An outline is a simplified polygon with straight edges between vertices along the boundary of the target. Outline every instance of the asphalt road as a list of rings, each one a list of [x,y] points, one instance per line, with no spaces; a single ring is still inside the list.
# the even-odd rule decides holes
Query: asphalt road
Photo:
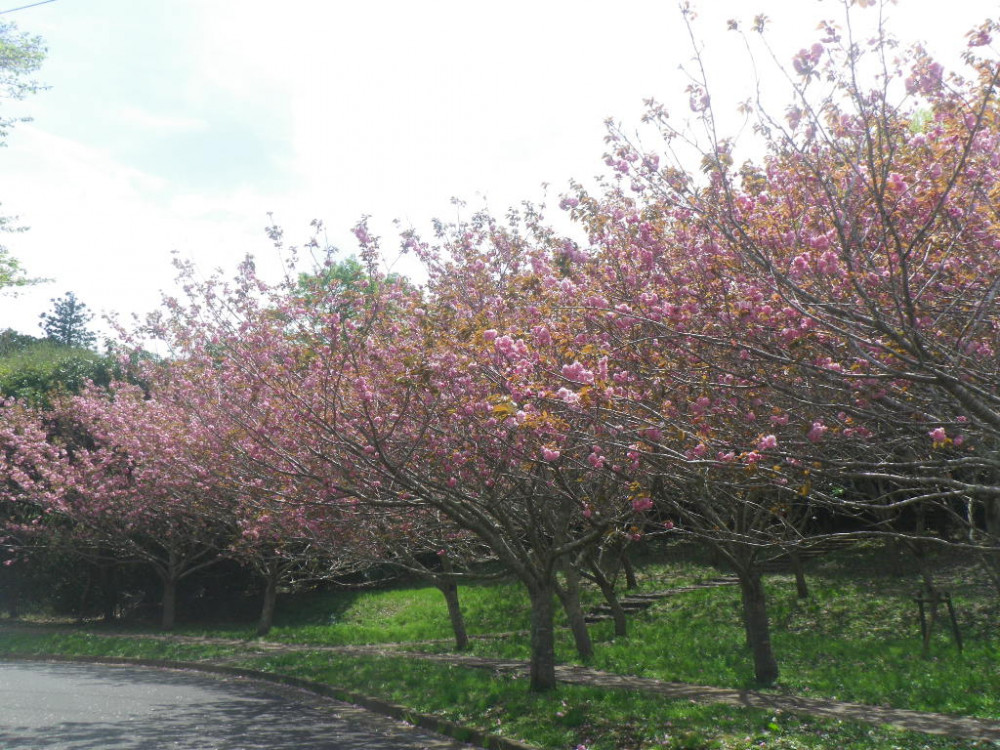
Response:
[[[98,665],[0,662],[0,750],[90,749],[95,750],[322,750],[413,750],[425,748],[456,750],[469,747],[356,707],[278,686],[190,672]]]

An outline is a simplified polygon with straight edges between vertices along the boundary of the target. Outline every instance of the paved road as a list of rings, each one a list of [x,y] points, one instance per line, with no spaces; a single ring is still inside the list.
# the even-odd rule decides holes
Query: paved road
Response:
[[[292,689],[203,674],[132,667],[74,664],[0,663],[0,750],[168,750],[366,750],[470,749],[466,746],[346,704],[328,700]]]

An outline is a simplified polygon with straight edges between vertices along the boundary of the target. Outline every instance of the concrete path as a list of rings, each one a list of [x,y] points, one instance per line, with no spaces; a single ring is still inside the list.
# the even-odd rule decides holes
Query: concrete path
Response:
[[[304,691],[191,672],[109,665],[0,662],[0,748],[7,750],[145,750],[152,748],[203,750],[413,750],[428,748],[435,750],[467,750],[471,747],[348,704],[321,698]]]

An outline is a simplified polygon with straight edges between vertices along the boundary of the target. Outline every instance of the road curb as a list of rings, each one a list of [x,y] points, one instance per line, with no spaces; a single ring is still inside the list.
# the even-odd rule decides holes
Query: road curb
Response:
[[[539,750],[536,747],[466,726],[429,714],[423,714],[403,706],[342,688],[287,675],[209,663],[122,657],[96,657],[53,654],[0,654],[0,661],[27,661],[134,666],[183,671],[193,671],[234,677],[291,687],[324,697],[356,705],[372,712],[409,723],[420,728],[489,750]]]

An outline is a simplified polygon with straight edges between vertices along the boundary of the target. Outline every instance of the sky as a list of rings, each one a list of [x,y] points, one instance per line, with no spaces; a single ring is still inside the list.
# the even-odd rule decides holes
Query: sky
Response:
[[[49,54],[37,77],[50,88],[22,102],[0,102],[1,110],[34,118],[12,130],[0,155],[0,214],[17,216],[30,231],[1,238],[31,274],[51,281],[20,293],[0,295],[0,327],[40,335],[38,316],[69,290],[97,313],[144,314],[174,289],[173,254],[205,270],[232,270],[247,252],[273,271],[278,260],[264,231],[272,215],[292,244],[308,240],[310,220],[323,220],[327,241],[348,256],[353,248],[352,226],[365,214],[385,240],[386,265],[405,273],[417,273],[393,252],[395,225],[426,230],[432,217],[451,220],[486,205],[497,213],[526,199],[555,206],[572,178],[586,183],[605,170],[602,159],[606,118],[637,128],[648,97],[682,113],[688,106],[682,65],[690,65],[693,50],[675,3],[668,0],[509,0],[499,4],[463,0],[325,0],[57,0],[0,16],[45,39]],[[706,58],[716,106],[734,108],[746,94],[747,57],[724,21],[768,14],[775,51],[783,61],[818,39],[817,20],[842,17],[837,0],[701,0],[696,32]],[[921,41],[947,62],[957,60],[965,31],[1000,10],[994,0],[901,0],[888,9],[891,30],[904,42]],[[32,0],[0,0],[0,12]]]

